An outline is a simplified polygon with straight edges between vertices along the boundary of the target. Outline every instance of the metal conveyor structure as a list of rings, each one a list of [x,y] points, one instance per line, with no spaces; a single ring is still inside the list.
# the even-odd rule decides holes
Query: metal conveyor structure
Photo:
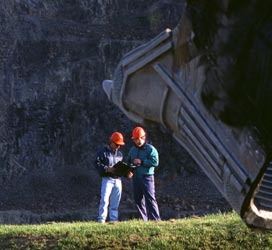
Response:
[[[158,123],[172,131],[173,137],[185,148],[230,204],[248,226],[266,229],[272,229],[272,164],[266,163],[266,155],[250,129],[232,127],[215,118],[208,112],[201,99],[201,90],[205,77],[205,64],[200,63],[201,56],[195,53],[194,33],[190,28],[189,22],[184,18],[178,27],[173,30],[167,29],[150,41],[126,54],[121,60],[114,73],[112,80],[103,80],[103,87],[109,99],[116,105],[133,121],[147,126],[151,123]],[[175,55],[185,47],[190,55],[186,62],[177,65]]]

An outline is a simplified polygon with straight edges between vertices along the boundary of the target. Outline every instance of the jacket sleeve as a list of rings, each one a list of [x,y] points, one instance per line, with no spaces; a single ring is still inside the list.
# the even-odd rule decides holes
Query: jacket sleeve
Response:
[[[143,166],[146,167],[155,167],[159,165],[159,157],[158,152],[155,147],[151,146],[149,150],[150,150],[150,152],[147,157],[147,158],[143,160]]]
[[[132,165],[133,165],[131,157],[131,149],[130,149],[125,159],[125,161],[129,166]]]
[[[101,150],[96,156],[95,162],[96,168],[100,176],[104,175],[105,174],[108,167],[105,163],[106,162],[105,160],[105,156],[103,152]]]

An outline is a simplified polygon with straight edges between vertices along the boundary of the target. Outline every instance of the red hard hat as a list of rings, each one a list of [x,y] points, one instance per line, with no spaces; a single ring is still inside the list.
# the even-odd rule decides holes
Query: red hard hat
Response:
[[[118,145],[125,145],[124,140],[124,139],[123,135],[119,132],[115,132],[111,135],[110,139],[111,141]]]
[[[132,133],[132,139],[135,139],[145,136],[146,134],[145,130],[141,127],[135,127]]]

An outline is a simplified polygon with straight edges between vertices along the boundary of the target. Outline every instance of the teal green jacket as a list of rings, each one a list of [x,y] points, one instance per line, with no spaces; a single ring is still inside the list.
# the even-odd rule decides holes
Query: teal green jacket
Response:
[[[128,165],[133,165],[133,160],[136,158],[140,159],[142,163],[141,165],[136,167],[134,171],[134,176],[137,177],[145,175],[152,175],[154,174],[155,166],[156,168],[159,164],[159,159],[158,152],[155,147],[150,144],[146,143],[141,147],[133,146],[130,149],[126,158],[126,161]]]

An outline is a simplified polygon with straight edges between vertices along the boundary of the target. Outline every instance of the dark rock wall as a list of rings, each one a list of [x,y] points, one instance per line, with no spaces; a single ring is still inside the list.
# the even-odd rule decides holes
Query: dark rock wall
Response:
[[[263,147],[267,155],[267,162],[271,161],[272,143],[272,122],[271,111],[272,101],[271,97],[272,93],[271,87],[272,77],[271,73],[272,61],[272,28],[271,14],[272,12],[272,1],[237,1],[233,0],[227,1],[209,0],[211,1],[193,0],[187,0],[188,4],[187,13],[192,23],[194,31],[196,35],[194,40],[199,51],[204,55],[202,60],[207,66],[206,77],[202,92],[203,101],[209,111],[214,117],[231,126],[240,128],[245,127],[249,128],[254,131],[255,136]]]
[[[0,210],[11,209],[24,209],[50,211],[57,211],[64,207],[73,208],[88,206],[98,192],[99,178],[93,170],[94,155],[99,147],[108,141],[109,135],[115,130],[121,130],[125,135],[129,146],[130,133],[134,125],[115,107],[107,99],[101,87],[102,80],[111,78],[113,71],[123,54],[153,37],[167,27],[174,28],[178,22],[184,7],[183,1],[167,0],[63,0],[2,0],[0,4],[0,122],[0,186],[2,191],[0,195]],[[161,176],[176,174],[174,169],[179,170],[184,167],[181,162],[185,153],[167,134],[162,135],[158,128],[150,129],[150,139],[157,144],[162,156],[162,164],[167,161],[167,167],[160,171]],[[169,154],[173,155],[169,161]]]

